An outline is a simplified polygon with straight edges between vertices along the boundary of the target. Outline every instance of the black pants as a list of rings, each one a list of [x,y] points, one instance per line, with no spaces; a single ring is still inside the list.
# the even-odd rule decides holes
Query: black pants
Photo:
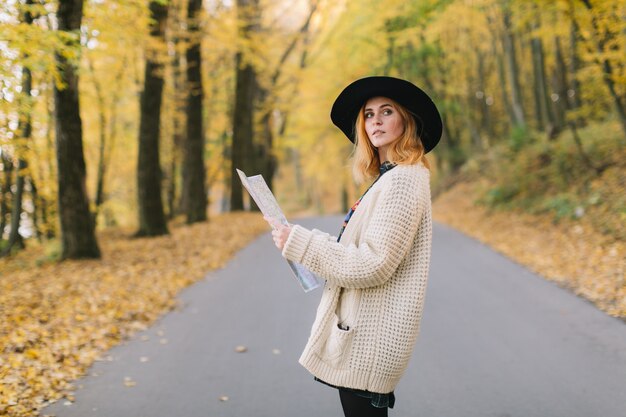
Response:
[[[378,408],[371,405],[371,399],[359,396],[349,391],[339,389],[339,394],[345,417],[388,417],[388,408]]]

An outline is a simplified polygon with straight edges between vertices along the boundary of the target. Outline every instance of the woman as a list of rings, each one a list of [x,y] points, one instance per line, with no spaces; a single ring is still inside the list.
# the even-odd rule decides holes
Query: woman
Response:
[[[395,404],[394,389],[406,368],[418,334],[424,299],[431,251],[431,208],[428,163],[424,155],[438,143],[442,129],[441,118],[432,100],[421,90],[410,82],[390,77],[368,77],[356,81],[344,89],[333,105],[330,118],[356,146],[353,169],[357,181],[375,177],[371,186],[348,213],[338,238],[297,225],[284,226],[274,223],[273,239],[285,258],[303,265],[325,279],[326,283],[309,339],[299,362],[314,375],[317,380],[338,389],[345,416],[387,416],[387,410]]]

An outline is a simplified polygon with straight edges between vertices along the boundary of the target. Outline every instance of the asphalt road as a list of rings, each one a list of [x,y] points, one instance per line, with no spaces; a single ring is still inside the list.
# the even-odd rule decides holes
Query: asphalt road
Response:
[[[389,416],[446,417],[626,417],[626,324],[602,313],[587,302],[546,281],[481,244],[447,227],[435,224],[431,269],[421,332],[410,366],[396,391],[397,403]],[[110,351],[108,360],[95,363],[88,376],[77,382],[76,401],[69,406],[62,400],[42,411],[42,415],[65,417],[327,417],[342,415],[336,391],[315,381],[297,362],[312,323],[321,291],[304,294],[266,233],[238,254],[223,270],[215,271],[180,294],[180,308],[166,315],[152,327]],[[301,224],[335,233],[342,220],[338,217],[301,220]],[[246,346],[246,353],[236,353],[236,346]]]

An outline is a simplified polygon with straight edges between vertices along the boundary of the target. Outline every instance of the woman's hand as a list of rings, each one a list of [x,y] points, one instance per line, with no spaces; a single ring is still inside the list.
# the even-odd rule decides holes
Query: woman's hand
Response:
[[[278,249],[282,251],[291,231],[291,225],[287,226],[280,223],[274,219],[266,217],[263,218],[273,227],[272,236],[275,244]]]

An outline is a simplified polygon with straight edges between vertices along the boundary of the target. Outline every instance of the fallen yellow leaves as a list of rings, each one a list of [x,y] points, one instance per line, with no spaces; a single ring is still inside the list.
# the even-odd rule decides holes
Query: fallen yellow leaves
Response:
[[[599,308],[612,316],[626,319],[626,242],[597,232],[584,218],[577,221],[564,219],[555,225],[552,215],[531,215],[517,211],[492,210],[473,204],[477,195],[476,184],[460,183],[438,197],[433,204],[433,215],[435,220],[453,227],[475,238],[548,279],[552,280],[594,303]]]
[[[63,397],[71,401],[72,381],[83,375],[88,367],[108,349],[137,330],[144,329],[163,313],[176,306],[175,296],[179,290],[204,277],[208,271],[222,267],[235,253],[268,227],[259,213],[231,213],[214,217],[210,222],[188,226],[170,224],[171,235],[153,238],[133,239],[128,237],[132,231],[109,230],[99,233],[99,242],[103,255],[101,260],[68,261],[60,263],[42,262],[42,247],[29,248],[11,259],[0,259],[0,414],[14,417],[35,416],[42,407]],[[134,386],[136,382],[130,379],[123,381],[126,386]],[[167,339],[161,338],[160,343],[167,343]]]

